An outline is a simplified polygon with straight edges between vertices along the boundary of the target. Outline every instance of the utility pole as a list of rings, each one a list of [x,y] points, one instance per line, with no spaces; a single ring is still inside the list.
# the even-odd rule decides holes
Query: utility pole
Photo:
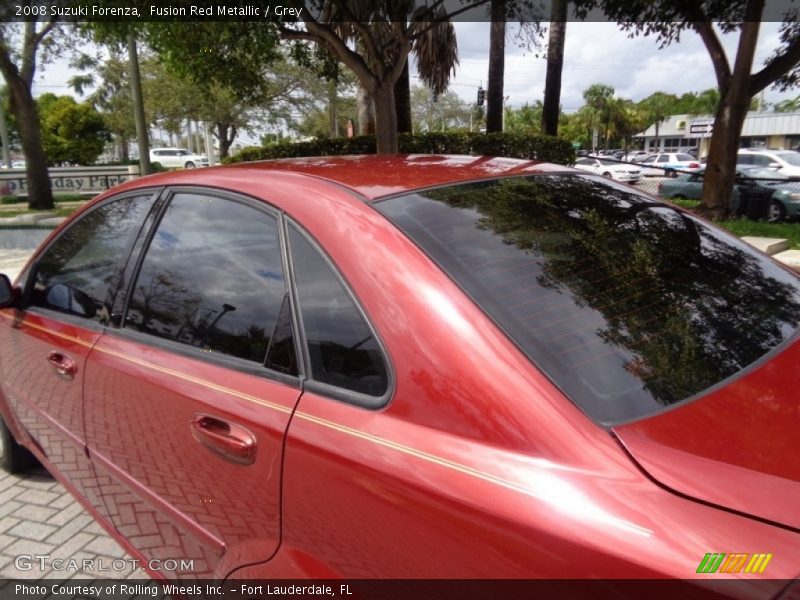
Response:
[[[131,87],[137,138],[137,143],[139,150],[139,159],[141,175],[146,175],[152,172],[149,157],[149,152],[148,133],[146,125],[137,48],[136,43],[135,30],[131,27],[128,36],[128,46],[129,64]]]

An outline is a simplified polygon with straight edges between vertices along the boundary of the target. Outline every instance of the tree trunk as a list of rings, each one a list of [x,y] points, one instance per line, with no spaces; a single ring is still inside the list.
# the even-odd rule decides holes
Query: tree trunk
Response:
[[[48,168],[47,159],[42,145],[40,124],[35,102],[28,88],[20,78],[15,78],[7,81],[11,104],[11,109],[17,120],[17,126],[26,163],[26,182],[29,208],[38,210],[54,208],[54,202]]]
[[[4,107],[4,100],[1,94],[0,97],[0,143],[2,143],[2,167],[11,168],[12,162],[10,156],[9,138]]]
[[[504,67],[505,25],[504,0],[491,0],[491,15],[489,64],[487,94],[486,133],[503,132],[503,103]]]
[[[219,155],[220,161],[229,156],[230,149],[237,133],[236,128],[225,123],[218,123],[215,123],[216,134],[219,144]]]
[[[376,128],[376,142],[378,154],[389,154],[398,152],[397,119],[394,92],[394,84],[386,82],[376,90],[374,97]]]
[[[659,150],[659,141],[660,121],[656,119],[655,128],[655,138],[654,142],[655,146],[655,151],[658,152]]]
[[[119,136],[119,140],[120,160],[123,162],[127,162],[129,159],[129,143],[127,138],[123,134]]]
[[[720,85],[720,99],[715,115],[714,126],[711,137],[699,212],[705,216],[715,219],[723,218],[730,213],[732,192],[735,181],[736,160],[744,121],[747,115],[752,97],[750,79],[760,23],[755,20],[742,23],[738,47],[733,71],[726,85]],[[749,9],[756,10],[760,13],[763,1],[752,4]]]
[[[148,133],[146,124],[137,48],[135,33],[131,27],[128,37],[128,51],[131,91],[139,154],[140,171],[143,176],[152,172],[150,164]]]
[[[339,134],[337,107],[337,98],[336,81],[332,79],[328,83],[328,100],[329,122],[329,137],[333,139],[337,138]]]
[[[744,85],[743,89],[735,91],[731,88],[725,95],[716,112],[705,172],[701,202],[698,212],[709,218],[716,219],[723,218],[729,214],[733,187],[735,182],[735,168],[743,124],[749,108],[750,98]]]
[[[560,109],[560,97],[564,55],[564,48],[566,32],[566,22],[568,11],[568,5],[567,0],[554,0],[551,8],[550,27],[547,54],[547,66],[542,119],[542,132],[546,135],[557,136],[558,120]]]
[[[412,120],[410,90],[410,76],[408,59],[406,59],[404,68],[394,87],[395,101],[397,116],[397,129],[398,133],[412,133]]]
[[[373,98],[365,87],[359,82],[357,86],[356,102],[357,106],[358,130],[359,135],[375,135],[375,111]]]

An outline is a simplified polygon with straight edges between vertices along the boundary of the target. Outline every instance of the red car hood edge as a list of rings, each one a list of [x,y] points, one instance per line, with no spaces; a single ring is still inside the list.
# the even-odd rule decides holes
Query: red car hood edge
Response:
[[[635,422],[614,427],[613,431],[634,460],[654,479],[670,489],[690,497],[800,530],[800,410],[800,341],[795,341],[791,346],[754,370],[705,396],[684,406]]]

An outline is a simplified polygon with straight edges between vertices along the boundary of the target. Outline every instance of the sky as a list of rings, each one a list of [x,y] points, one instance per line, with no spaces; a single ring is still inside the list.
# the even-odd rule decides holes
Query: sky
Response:
[[[699,36],[693,32],[685,32],[680,42],[660,50],[654,37],[630,38],[613,23],[591,23],[569,22],[567,26],[561,100],[562,108],[569,113],[583,106],[582,91],[595,83],[611,84],[618,96],[638,101],[657,91],[679,94],[716,87],[716,80],[711,60]],[[542,51],[528,50],[515,44],[512,37],[506,44],[504,95],[508,96],[508,104],[515,107],[543,99],[546,64]],[[457,23],[456,27],[459,46],[460,66],[450,88],[465,99],[474,100],[478,85],[487,86],[489,23]],[[761,65],[779,45],[778,31],[780,23],[763,23],[754,64]],[[782,93],[768,89],[764,99],[769,102],[795,96],[800,92]],[[735,52],[738,36],[724,36],[722,41],[730,58]]]
[[[582,91],[594,83],[612,85],[618,96],[638,101],[657,91],[679,94],[716,87],[714,71],[708,54],[698,35],[690,31],[686,31],[679,42],[660,50],[655,37],[630,38],[613,23],[597,22],[588,23],[570,22],[567,26],[564,69],[562,79],[562,107],[567,113],[576,110],[583,104]],[[514,37],[519,25],[509,25],[506,55],[504,95],[508,97],[507,104],[516,107],[542,99],[546,67],[543,51],[522,47]],[[455,24],[459,49],[460,64],[450,88],[467,101],[474,102],[479,85],[485,88],[488,68],[489,22],[461,22]],[[75,95],[67,85],[68,79],[76,73],[69,65],[66,57],[39,70],[34,88],[35,95],[47,92]],[[779,45],[778,31],[780,23],[762,23],[755,63],[760,66]],[[765,102],[774,102],[799,95],[798,89],[782,93],[768,88],[765,93]],[[723,43],[730,59],[735,51],[738,35],[723,36]]]

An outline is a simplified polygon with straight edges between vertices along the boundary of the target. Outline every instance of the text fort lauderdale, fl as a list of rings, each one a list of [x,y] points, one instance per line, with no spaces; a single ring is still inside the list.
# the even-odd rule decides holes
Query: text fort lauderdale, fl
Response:
[[[303,11],[303,7],[268,6],[264,7],[247,5],[243,6],[227,6],[223,5],[209,6],[162,6],[150,5],[150,17],[261,17],[265,18],[274,17],[292,17],[299,18]]]

